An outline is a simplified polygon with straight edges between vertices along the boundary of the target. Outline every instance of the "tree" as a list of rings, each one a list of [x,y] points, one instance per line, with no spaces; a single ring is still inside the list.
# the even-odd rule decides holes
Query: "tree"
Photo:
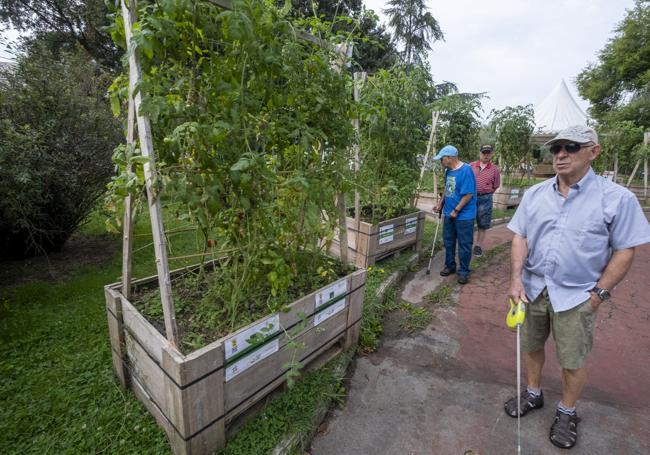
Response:
[[[594,168],[599,171],[614,169],[614,160],[618,157],[618,169],[620,173],[627,174],[631,172],[637,160],[643,157],[643,128],[636,125],[631,121],[626,120],[602,123],[599,131],[602,150],[598,160],[594,164]]]
[[[485,95],[481,93],[477,94],[467,93],[458,93],[456,87],[449,84],[437,86],[440,94],[444,94],[434,104],[433,109],[441,112],[437,130],[437,147],[440,148],[447,144],[453,144],[459,151],[461,159],[468,160],[473,160],[478,149],[479,134],[481,129],[480,115],[481,109],[481,100]]]
[[[104,97],[111,78],[82,49],[54,56],[46,46],[33,44],[29,53],[20,55],[16,67],[0,76],[0,195],[0,255],[4,257],[18,257],[59,250],[91,210],[103,192],[113,170],[110,157],[121,136],[121,127],[113,116]]]
[[[111,22],[109,16],[110,12],[104,0],[3,0],[0,4],[0,22],[9,25],[22,32],[33,32],[34,36],[28,41],[36,40],[47,43],[50,50],[56,53],[61,51],[74,52],[77,45],[81,46],[94,58],[106,66],[113,67],[119,66],[121,54],[113,43],[110,35],[105,29]]]
[[[623,21],[616,28],[614,36],[599,54],[598,62],[587,67],[577,76],[577,84],[580,94],[592,103],[590,114],[600,122],[629,120],[640,126],[650,128],[650,0],[636,0],[635,7],[629,11]]]
[[[534,111],[531,105],[522,106],[508,107],[501,110],[493,110],[490,116],[490,127],[493,132],[496,139],[495,147],[502,160],[503,171],[507,181],[518,170],[520,164],[529,164],[529,153],[531,149],[530,138],[534,129]]]
[[[359,68],[369,73],[373,73],[382,68],[388,69],[396,63],[398,55],[390,34],[379,22],[378,16],[371,10],[366,10],[361,0],[321,0],[317,1],[307,0],[292,0],[292,16],[296,18],[307,18],[316,16],[322,21],[331,23],[331,30],[336,33],[351,33],[354,38],[354,45],[353,56],[355,63],[355,72]]]
[[[403,46],[401,54],[403,63],[409,65],[422,62],[426,52],[431,49],[432,41],[444,40],[444,35],[437,21],[429,11],[424,0],[388,0],[389,7],[383,10],[389,17],[389,25],[393,30],[395,41]]]

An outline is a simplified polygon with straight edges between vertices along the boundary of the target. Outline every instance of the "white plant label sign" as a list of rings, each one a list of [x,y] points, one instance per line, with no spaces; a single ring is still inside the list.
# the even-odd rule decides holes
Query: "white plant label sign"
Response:
[[[225,340],[225,359],[227,360],[248,348],[252,344],[250,341],[252,337],[258,334],[263,338],[279,331],[280,325],[280,321],[279,314],[275,314],[237,334],[230,337]]]
[[[225,377],[226,382],[232,379],[248,369],[279,350],[279,339],[277,338],[266,344],[227,367],[226,366]]]
[[[330,318],[336,314],[342,311],[346,306],[346,301],[343,299],[330,306],[324,310],[316,314],[314,318],[314,326],[317,326],[326,320]]]
[[[417,217],[414,217],[410,218],[406,218],[405,223],[405,229],[404,234],[406,235],[413,234],[416,232],[417,228],[417,223],[418,219]]]
[[[517,199],[519,196],[519,188],[513,188],[512,190],[511,188],[510,199]]]
[[[344,294],[348,291],[348,279],[343,279],[329,287],[324,289],[316,294],[315,299],[315,308],[316,310],[323,305],[337,297]]]
[[[381,245],[393,241],[394,237],[394,226],[395,225],[391,224],[389,225],[381,226],[379,229],[379,245]]]

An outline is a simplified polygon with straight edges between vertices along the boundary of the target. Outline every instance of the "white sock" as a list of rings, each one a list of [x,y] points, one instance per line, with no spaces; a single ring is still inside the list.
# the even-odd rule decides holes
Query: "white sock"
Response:
[[[564,406],[562,402],[558,402],[557,409],[561,412],[570,415],[575,415],[576,413],[576,407],[570,407]]]
[[[527,386],[527,392],[532,396],[536,398],[540,396],[541,394],[541,388],[532,388],[531,386]]]

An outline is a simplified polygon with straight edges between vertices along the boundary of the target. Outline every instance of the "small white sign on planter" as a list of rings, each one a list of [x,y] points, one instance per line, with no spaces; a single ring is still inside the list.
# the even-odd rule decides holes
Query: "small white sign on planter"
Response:
[[[314,326],[317,326],[323,322],[341,311],[345,308],[346,304],[345,298],[328,307],[315,315],[314,320]]]
[[[329,287],[324,289],[316,294],[315,299],[315,308],[316,310],[323,305],[344,294],[348,291],[348,279],[343,279]]]
[[[225,376],[226,383],[232,379],[257,363],[273,354],[279,350],[279,339],[277,338],[263,345],[234,363],[226,367]]]
[[[406,218],[405,223],[405,229],[404,234],[407,235],[416,233],[418,221],[418,217],[409,217],[411,218]]]
[[[511,188],[510,199],[517,199],[519,196],[519,192],[520,192],[519,188],[513,188],[512,190]]]
[[[251,338],[259,334],[261,340],[279,331],[280,325],[280,319],[279,314],[275,314],[237,334],[230,337],[225,340],[225,359],[227,360],[243,351],[253,344]]]
[[[394,227],[393,223],[388,225],[380,226],[379,229],[379,245],[385,244],[393,241],[394,237]]]

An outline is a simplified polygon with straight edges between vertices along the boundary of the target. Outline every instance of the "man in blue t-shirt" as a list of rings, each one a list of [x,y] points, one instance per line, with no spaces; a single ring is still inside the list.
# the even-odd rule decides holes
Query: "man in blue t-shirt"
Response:
[[[440,273],[441,277],[456,273],[456,242],[458,242],[458,254],[460,265],[458,272],[458,283],[467,284],[469,275],[473,241],[473,225],[477,209],[476,180],[472,167],[458,159],[458,151],[453,145],[445,145],[433,159],[440,160],[445,170],[445,195],[436,209],[438,213],[443,210],[444,219],[443,230],[443,240],[445,248],[445,267]]]

